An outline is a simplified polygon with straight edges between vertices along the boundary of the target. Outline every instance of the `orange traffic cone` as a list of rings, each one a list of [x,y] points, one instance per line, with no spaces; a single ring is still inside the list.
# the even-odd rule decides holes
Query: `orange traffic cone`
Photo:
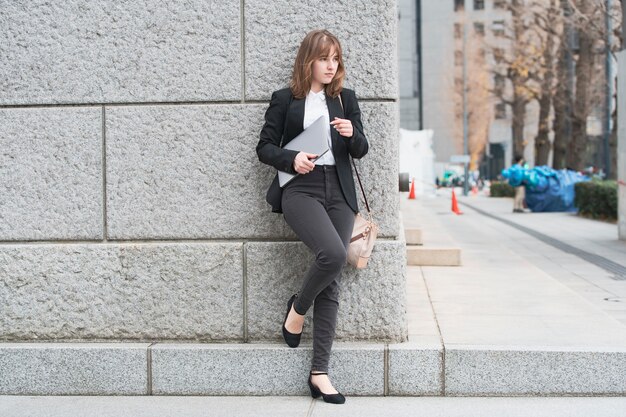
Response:
[[[415,180],[413,179],[411,183],[410,192],[408,198],[409,199],[415,199],[415,193],[414,184]]]
[[[452,191],[452,212],[453,212],[458,215],[463,214],[459,209],[457,199],[453,188]]]

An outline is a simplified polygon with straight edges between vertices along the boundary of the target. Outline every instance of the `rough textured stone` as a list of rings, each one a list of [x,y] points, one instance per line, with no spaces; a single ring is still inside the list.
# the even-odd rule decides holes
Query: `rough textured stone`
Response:
[[[297,350],[274,344],[213,344],[209,345],[195,344],[157,344],[152,347],[152,356],[153,394],[158,395],[306,395],[309,391],[307,381],[312,355],[311,345],[301,345]],[[384,378],[384,345],[371,345],[347,343],[335,343],[329,365],[329,372],[332,376],[334,385],[345,394],[370,395],[382,395]]]
[[[341,43],[347,72],[346,85],[356,90],[358,97],[377,98],[394,98],[398,97],[397,60],[397,13],[396,2],[391,0],[380,0],[375,2],[352,0],[342,2],[309,0],[296,2],[289,0],[266,1],[258,0],[247,0],[245,4],[245,55],[246,99],[269,99],[272,91],[287,85],[298,48],[306,33],[314,29],[326,28],[336,35]]]
[[[62,343],[16,343],[0,344],[0,394],[6,395],[147,395],[147,344],[84,344]]]
[[[404,242],[378,240],[366,269],[359,271],[348,265],[344,267],[340,283],[339,313],[336,334],[338,340],[380,340],[405,341],[407,336],[406,307],[406,260],[404,252]],[[282,340],[281,327],[289,297],[300,289],[302,279],[314,257],[306,246],[300,242],[246,242],[248,334],[251,340]],[[312,331],[311,314],[307,314],[304,329],[303,340],[311,340]]]
[[[492,395],[622,395],[626,394],[626,350],[607,349],[607,350],[585,348],[581,351],[574,348],[536,348],[522,347],[515,349],[504,347],[456,346],[446,345],[445,366],[445,395],[487,396]]]
[[[435,344],[409,343],[390,344],[388,348],[389,352],[389,395],[443,395],[443,346],[439,343]]]
[[[267,105],[211,105],[207,106],[114,106],[106,109],[107,155],[107,224],[109,237],[118,238],[297,238],[282,216],[271,212],[265,200],[265,193],[276,171],[258,160],[255,150]],[[381,227],[379,237],[397,236],[399,227],[398,213],[397,162],[397,147],[396,134],[388,133],[397,131],[396,105],[392,103],[364,103],[363,118],[370,146],[369,155],[357,162],[375,219]],[[360,201],[361,212],[365,212],[365,204]],[[237,120],[237,128],[233,130],[233,120]]]
[[[152,387],[154,395],[247,395],[254,394],[277,395],[299,395],[305,393],[306,379],[298,376],[306,375],[311,355],[310,349],[292,349],[275,345],[262,345],[242,344],[238,345],[158,344],[152,347]]]
[[[289,227],[280,216],[270,213],[264,200],[266,184],[272,179],[270,170],[262,170],[255,149],[263,117],[262,105],[212,105],[208,106],[140,106],[106,108],[107,147],[107,221],[109,236],[116,238],[213,238],[256,237],[276,233],[286,236]]]
[[[619,68],[617,93],[618,101],[617,107],[619,116],[618,117],[618,168],[617,178],[626,183],[626,123],[623,122],[626,120],[626,50],[622,50],[619,54],[618,66]],[[622,183],[618,188],[618,211],[619,209],[618,218],[619,239],[626,241],[626,186]]]
[[[243,339],[242,248],[240,243],[181,243],[166,244],[122,244],[6,245],[0,246],[0,275],[3,283],[0,287],[0,340],[103,339],[145,340],[153,339],[206,340],[239,340]]]
[[[56,2],[39,0],[26,2],[3,1],[0,10],[0,57],[0,104],[79,103],[213,100],[241,100],[241,61],[240,0],[216,1],[191,0],[184,3],[156,1],[118,3],[110,0],[95,2],[76,1]]]
[[[369,102],[360,104],[365,133],[370,145],[368,153],[364,158],[356,162],[372,213],[373,217],[380,227],[379,237],[397,237],[399,233],[399,196],[398,183],[399,179],[398,164],[398,106],[394,103],[377,103]],[[355,175],[355,184],[361,212],[366,214],[366,208],[362,199],[358,181]]]
[[[102,211],[102,109],[93,107],[75,108],[24,108],[0,109],[0,240],[77,239],[90,239],[103,238]]]
[[[380,396],[384,394],[384,371],[385,367],[384,358],[384,344],[378,344],[338,342],[333,344],[329,365],[329,374],[332,379],[334,386],[341,392],[350,395],[373,395]]]

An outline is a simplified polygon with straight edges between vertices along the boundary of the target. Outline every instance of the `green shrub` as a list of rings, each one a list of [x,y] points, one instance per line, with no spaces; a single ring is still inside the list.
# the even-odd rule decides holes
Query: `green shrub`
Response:
[[[512,187],[508,182],[492,181],[490,187],[490,197],[514,197],[515,193],[514,187]]]
[[[618,187],[616,181],[605,181],[593,180],[595,181],[580,182],[575,184],[575,196],[574,205],[579,209],[579,214],[596,219],[613,220],[617,220],[618,196]]]

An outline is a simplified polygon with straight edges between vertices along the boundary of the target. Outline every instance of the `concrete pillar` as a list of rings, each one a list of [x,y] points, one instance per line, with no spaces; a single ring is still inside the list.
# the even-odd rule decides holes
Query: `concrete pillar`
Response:
[[[182,3],[147,0],[143,2],[90,1],[56,2],[2,2],[0,41],[5,59],[0,59],[0,221],[0,325],[0,339],[8,341],[85,340],[187,340],[220,341],[280,340],[281,313],[290,294],[296,291],[312,257],[281,217],[271,212],[264,195],[276,171],[258,161],[255,148],[272,91],[287,86],[298,45],[308,31],[325,26],[342,40],[348,76],[345,86],[356,90],[371,151],[359,164],[380,229],[380,242],[366,271],[345,268],[338,338],[403,341],[407,335],[404,298],[405,262],[404,243],[399,239],[398,148],[397,8],[394,0],[357,1],[233,0],[220,1],[192,0]]]

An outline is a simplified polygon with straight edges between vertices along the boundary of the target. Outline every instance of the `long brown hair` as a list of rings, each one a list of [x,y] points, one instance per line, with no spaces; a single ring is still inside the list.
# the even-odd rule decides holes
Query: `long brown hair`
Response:
[[[294,64],[290,86],[292,92],[295,98],[304,98],[308,93],[311,87],[312,81],[312,66],[314,61],[319,58],[324,56],[328,56],[333,46],[338,58],[338,65],[336,73],[331,82],[324,87],[326,95],[336,97],[342,91],[345,74],[341,46],[338,39],[327,30],[311,30],[303,40],[299,48]]]

